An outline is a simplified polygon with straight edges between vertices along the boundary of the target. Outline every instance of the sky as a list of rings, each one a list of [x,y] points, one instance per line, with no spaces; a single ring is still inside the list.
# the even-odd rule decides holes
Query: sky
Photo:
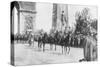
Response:
[[[52,11],[53,5],[50,3],[36,3],[36,12],[37,10],[36,19],[36,23],[35,21],[36,25],[36,30],[42,29],[46,32],[49,32],[51,28],[52,24]]]

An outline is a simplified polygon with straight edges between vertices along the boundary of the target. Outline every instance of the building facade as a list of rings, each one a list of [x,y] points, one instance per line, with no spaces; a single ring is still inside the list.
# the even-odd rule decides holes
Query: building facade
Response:
[[[14,22],[13,20],[14,26],[14,34],[25,34],[27,32],[32,32],[33,33],[35,28],[35,24],[36,12],[36,3],[32,2],[24,2],[18,1],[20,2],[16,2],[15,7],[17,10],[17,12],[14,8],[13,13],[15,12],[17,13],[13,14],[14,16],[13,15],[14,18]],[[18,17],[15,18],[16,15]],[[16,7],[17,6],[19,7]]]
[[[66,4],[53,4],[53,18],[52,27],[54,30],[63,31],[68,27],[68,5]]]

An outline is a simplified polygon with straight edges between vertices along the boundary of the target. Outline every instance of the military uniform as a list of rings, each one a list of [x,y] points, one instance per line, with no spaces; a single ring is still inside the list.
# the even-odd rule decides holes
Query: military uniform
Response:
[[[93,61],[97,60],[97,47],[96,42],[92,37],[88,36],[86,37],[85,37],[83,41],[84,49],[83,48],[84,52],[84,60],[87,61]]]

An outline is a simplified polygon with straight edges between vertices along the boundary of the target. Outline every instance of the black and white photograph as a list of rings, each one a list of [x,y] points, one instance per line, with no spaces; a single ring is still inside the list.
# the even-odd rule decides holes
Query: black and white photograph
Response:
[[[10,24],[11,26],[10,30],[11,29],[10,33],[11,37],[11,65],[18,66],[33,65],[52,64],[70,63],[74,63],[91,62],[98,61],[98,43],[97,45],[98,37],[98,7],[93,5],[83,5],[56,3],[35,2],[21,1],[12,1],[10,7],[11,5],[11,12],[10,16],[11,22]]]

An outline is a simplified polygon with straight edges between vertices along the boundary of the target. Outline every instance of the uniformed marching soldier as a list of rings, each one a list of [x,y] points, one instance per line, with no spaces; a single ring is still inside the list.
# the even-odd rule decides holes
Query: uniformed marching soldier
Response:
[[[83,61],[93,61],[97,60],[97,46],[96,41],[90,36],[88,36],[84,38],[84,50],[83,48],[84,54],[84,59],[81,59],[80,62]]]
[[[88,37],[86,41],[87,41],[85,46],[84,49],[84,55],[87,61],[92,61],[96,60],[97,54],[97,47],[96,49],[97,45],[96,47],[96,42],[92,37]]]

